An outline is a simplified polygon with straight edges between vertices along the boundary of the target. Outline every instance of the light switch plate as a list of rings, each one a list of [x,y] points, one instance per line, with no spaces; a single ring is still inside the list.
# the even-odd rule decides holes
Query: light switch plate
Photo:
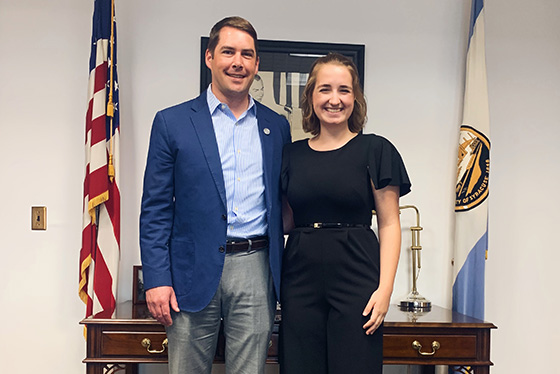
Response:
[[[46,230],[46,207],[42,206],[34,206],[33,208],[32,206],[31,217],[31,229],[34,230]]]

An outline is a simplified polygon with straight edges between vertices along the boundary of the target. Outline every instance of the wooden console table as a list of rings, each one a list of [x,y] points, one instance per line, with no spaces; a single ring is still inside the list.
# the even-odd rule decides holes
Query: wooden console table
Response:
[[[497,327],[490,323],[475,319],[435,306],[428,312],[423,315],[400,311],[398,307],[392,305],[386,318],[384,326],[384,364],[421,365],[424,373],[434,373],[434,365],[471,366],[477,374],[488,374],[490,365],[490,331]],[[128,302],[118,306],[116,319],[104,319],[86,318],[79,323],[87,326],[87,356],[83,361],[87,366],[87,374],[102,374],[104,369],[124,368],[127,374],[137,374],[139,363],[167,363],[167,352],[163,344],[166,339],[164,327],[156,321],[147,317],[145,309],[132,308],[132,303]],[[277,364],[278,325],[276,323],[269,352],[268,363]],[[222,338],[218,343],[215,362],[224,362],[224,343]]]

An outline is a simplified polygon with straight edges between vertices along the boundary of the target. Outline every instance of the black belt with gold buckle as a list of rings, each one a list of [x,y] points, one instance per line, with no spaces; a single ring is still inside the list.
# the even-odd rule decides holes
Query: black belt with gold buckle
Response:
[[[331,223],[315,222],[315,223],[300,225],[299,225],[295,227],[308,228],[320,229],[327,228],[347,228],[354,227],[365,228],[369,228],[370,226],[371,225],[364,224],[342,223]]]

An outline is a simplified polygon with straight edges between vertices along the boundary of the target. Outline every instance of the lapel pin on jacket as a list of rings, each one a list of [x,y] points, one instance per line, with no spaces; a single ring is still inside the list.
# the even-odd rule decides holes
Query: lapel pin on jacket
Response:
[[[268,128],[264,128],[263,131],[265,135],[270,135],[270,129]]]

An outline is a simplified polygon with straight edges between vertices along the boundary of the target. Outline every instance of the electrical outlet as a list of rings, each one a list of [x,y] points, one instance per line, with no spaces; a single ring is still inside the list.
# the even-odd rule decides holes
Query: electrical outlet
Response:
[[[34,230],[46,230],[46,207],[42,207],[34,206],[36,207],[32,207],[31,218],[31,229]]]

